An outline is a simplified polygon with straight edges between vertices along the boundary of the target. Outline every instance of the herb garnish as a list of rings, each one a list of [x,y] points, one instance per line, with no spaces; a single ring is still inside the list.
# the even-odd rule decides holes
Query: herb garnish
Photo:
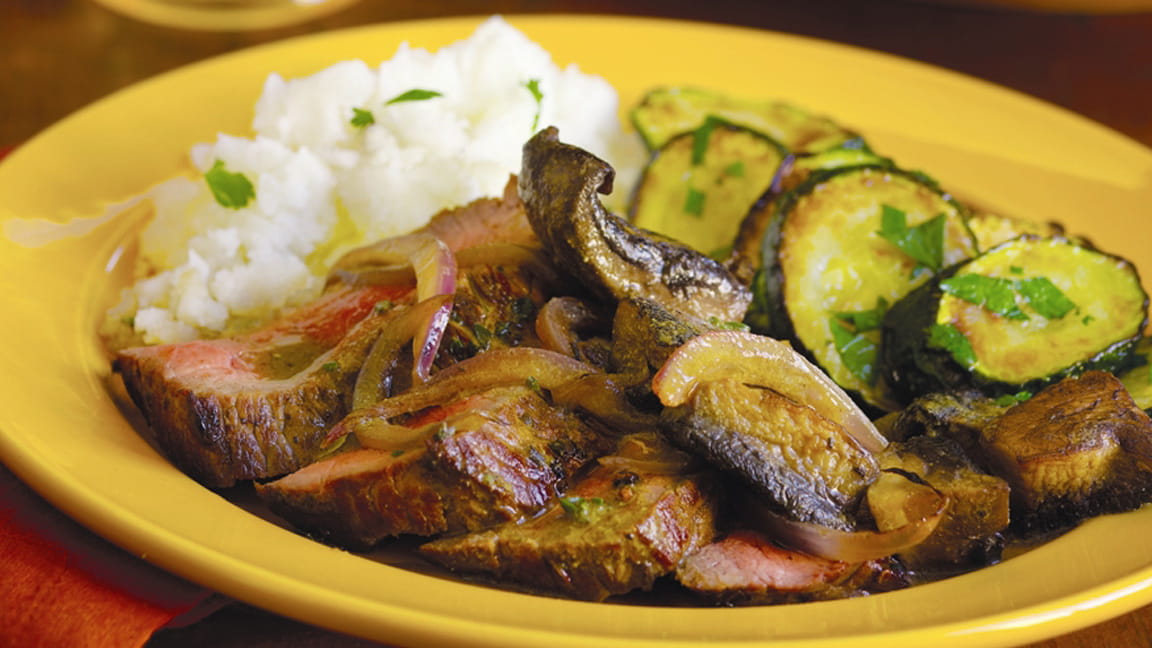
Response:
[[[934,272],[939,271],[943,265],[944,239],[946,219],[944,213],[913,227],[907,226],[907,213],[885,203],[882,207],[880,236],[894,245],[905,254]]]
[[[353,115],[349,122],[353,127],[360,128],[364,128],[375,123],[375,118],[372,112],[366,109],[354,107],[353,109]]]
[[[1059,319],[1076,309],[1076,305],[1054,284],[1046,277],[1039,276],[1020,280],[1016,282],[1016,288],[1027,303],[1038,313],[1048,319]]]
[[[881,296],[873,309],[849,312],[834,312],[829,320],[829,327],[832,334],[833,344],[846,368],[855,376],[869,385],[874,384],[876,377],[875,368],[877,364],[878,346],[875,334],[867,335],[868,332],[879,330],[884,316],[890,304]]]
[[[1013,405],[1027,400],[1031,398],[1033,394],[1028,391],[1020,391],[1014,394],[1008,394],[1000,396],[994,401],[996,405],[1004,407]]]
[[[254,188],[250,180],[242,173],[228,171],[223,161],[217,159],[212,166],[205,174],[205,179],[217,203],[226,208],[233,209],[239,209],[245,207],[255,196]]]
[[[693,216],[701,217],[703,213],[704,205],[706,201],[706,194],[699,190],[689,186],[683,207],[683,212]]]
[[[719,118],[712,116],[708,116],[700,126],[693,131],[693,145],[691,159],[692,166],[698,166],[702,164],[705,158],[709,141],[712,133],[716,126],[724,123]]]
[[[606,504],[602,497],[586,497],[568,496],[559,498],[559,503],[567,517],[581,524],[588,524],[592,522],[606,510]]]
[[[421,89],[415,88],[402,93],[388,100],[385,104],[388,105],[405,102],[420,101],[426,100],[442,96],[440,92],[433,90]]]
[[[940,282],[940,286],[943,292],[1013,320],[1027,320],[1028,316],[1016,305],[1015,283],[1011,280],[971,273],[965,273],[953,276]]]
[[[976,365],[977,359],[974,351],[969,341],[961,331],[950,323],[941,324],[937,323],[930,326],[928,346],[948,351],[955,360],[963,366],[970,369]]]
[[[539,87],[540,79],[529,79],[524,85],[532,95],[536,105],[536,109],[532,125],[531,132],[535,133],[538,127],[542,109],[543,94]]]

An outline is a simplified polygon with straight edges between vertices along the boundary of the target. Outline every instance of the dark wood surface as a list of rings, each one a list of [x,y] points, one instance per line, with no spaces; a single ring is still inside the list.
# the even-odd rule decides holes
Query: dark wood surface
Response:
[[[944,2],[902,2],[887,0],[588,0],[365,0],[337,14],[294,27],[239,33],[194,32],[148,25],[115,14],[85,0],[0,0],[0,150],[13,147],[84,105],[138,81],[206,57],[295,35],[368,23],[457,15],[541,13],[607,13],[671,17],[751,26],[848,43],[918,59],[1008,86],[1082,114],[1152,146],[1152,13],[1055,13],[971,8]],[[237,602],[185,628],[161,631],[149,644],[152,648],[301,646],[309,648],[344,648],[374,644],[289,620]],[[1152,608],[1145,608],[1091,628],[1036,644],[1042,648],[1133,647],[1152,646]]]

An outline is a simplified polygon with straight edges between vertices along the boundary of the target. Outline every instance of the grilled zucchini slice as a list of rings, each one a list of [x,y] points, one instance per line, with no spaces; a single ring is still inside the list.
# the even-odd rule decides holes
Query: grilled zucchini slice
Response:
[[[708,116],[699,128],[671,138],[650,160],[635,191],[629,218],[638,226],[680,241],[708,254],[723,255],[730,249],[741,221],[751,206],[770,184],[786,154],[785,149],[780,143],[752,130]]]
[[[884,411],[897,407],[877,368],[880,322],[887,308],[943,268],[975,255],[974,241],[964,221],[964,208],[924,175],[883,165],[862,165],[817,171],[780,199],[764,237],[761,268],[753,284],[754,311],[747,322],[761,333],[793,341],[840,385],[866,403]]]
[[[883,358],[887,377],[901,398],[906,400],[922,393],[969,385],[992,395],[1034,393],[1049,383],[1093,369],[1119,372],[1136,362],[1135,348],[1147,323],[1148,298],[1132,263],[1062,237],[1045,238],[1026,235],[1000,245],[943,273],[890,308],[883,322]]]
[[[801,108],[785,102],[742,99],[699,88],[674,86],[652,89],[631,112],[631,120],[651,152],[661,149],[670,139],[700,126],[708,116],[714,116],[759,132],[780,142],[792,152],[817,151],[832,147],[859,136],[825,117],[814,115]]]

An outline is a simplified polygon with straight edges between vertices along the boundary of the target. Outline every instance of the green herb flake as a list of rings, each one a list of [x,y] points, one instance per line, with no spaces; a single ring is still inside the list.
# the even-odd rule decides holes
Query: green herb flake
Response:
[[[340,367],[339,363],[335,361],[330,361],[325,363],[320,367],[325,371],[330,372],[334,372],[339,371]]]
[[[977,359],[969,341],[960,330],[950,323],[946,324],[937,323],[932,325],[929,331],[928,346],[949,352],[958,363],[967,368],[971,368],[976,365]]]
[[[587,497],[567,496],[559,498],[559,504],[568,518],[580,524],[591,524],[607,510],[607,505],[603,498],[597,497]]]
[[[999,397],[994,401],[997,406],[1006,407],[1023,402],[1031,398],[1033,394],[1028,391],[1020,391],[1014,394],[1007,394]]]
[[[250,180],[241,173],[231,172],[227,170],[223,161],[217,159],[212,166],[205,174],[205,179],[217,203],[226,208],[233,209],[239,209],[247,206],[249,202],[255,198],[254,188]]]
[[[405,453],[405,449],[396,449],[391,452],[391,456],[393,457],[397,457],[401,456]]]
[[[364,128],[375,123],[375,118],[373,113],[367,109],[352,107],[353,115],[349,122],[353,127],[360,128]]]
[[[704,162],[710,138],[713,131],[723,121],[713,116],[708,116],[704,121],[693,133],[693,144],[691,156],[691,162],[693,166],[700,166]]]
[[[744,162],[739,160],[734,162],[724,169],[724,175],[730,177],[739,178],[744,177],[746,169]]]
[[[1084,316],[1081,320],[1082,325],[1088,325],[1095,321],[1095,317],[1089,314]]]
[[[863,333],[851,331],[836,314],[829,318],[829,323],[834,345],[845,367],[856,377],[867,384],[874,384],[876,377],[876,368],[878,352],[878,344]]]
[[[381,300],[374,303],[373,309],[376,314],[381,314],[385,313],[389,311],[394,307],[394,303],[390,300]]]
[[[538,127],[542,109],[543,92],[540,89],[540,79],[530,79],[523,85],[532,95],[536,105],[536,109],[531,130],[534,134]]]
[[[748,332],[751,328],[743,322],[731,320],[722,320],[718,317],[712,316],[708,320],[710,325],[716,329],[721,330]]]
[[[940,286],[943,292],[962,300],[982,307],[993,313],[1000,315],[1012,320],[1027,320],[1028,316],[1020,309],[1016,302],[1015,284],[1011,280],[972,273],[962,273],[941,281]]]
[[[867,310],[849,312],[845,311],[833,313],[834,317],[842,323],[851,326],[857,333],[879,329],[889,306],[888,300],[880,296],[874,308]]]
[[[689,186],[683,208],[683,212],[690,215],[699,217],[702,216],[704,207],[706,200],[706,194],[703,192]]]
[[[1060,289],[1047,278],[1042,276],[1018,280],[1016,284],[1016,288],[1029,306],[1042,316],[1048,319],[1060,319],[1076,309],[1076,304],[1069,299]]]
[[[946,220],[944,213],[911,228],[907,224],[907,214],[903,211],[886,204],[882,206],[881,228],[877,233],[910,257],[934,272],[940,270],[943,265],[944,239]]]
[[[478,349],[487,350],[492,341],[494,335],[488,328],[481,324],[478,323],[473,325],[472,329]]]
[[[420,89],[417,88],[406,91],[388,100],[385,105],[407,102],[421,101],[435,98],[443,96],[440,92],[434,90]]]
[[[525,383],[528,388],[535,392],[539,395],[543,396],[543,390],[538,380],[535,376],[530,376],[525,379]]]
[[[1024,268],[1012,264],[1009,268],[1009,272],[1013,274],[1020,275],[1024,273]]]

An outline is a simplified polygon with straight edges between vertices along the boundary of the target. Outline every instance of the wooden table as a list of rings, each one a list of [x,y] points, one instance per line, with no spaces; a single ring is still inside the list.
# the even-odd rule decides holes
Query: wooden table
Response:
[[[610,13],[672,17],[744,25],[835,40],[926,61],[1009,86],[1086,115],[1150,146],[1152,139],[1152,14],[1057,14],[964,8],[950,3],[843,0],[612,0],[364,0],[350,9],[300,26],[244,33],[204,33],[156,27],[121,17],[85,0],[0,0],[0,150],[15,146],[76,109],[132,83],[195,60],[294,35],[367,23],[463,14],[570,13]],[[345,648],[372,644],[295,622],[236,603],[183,630],[164,630],[149,643],[152,648],[286,646]],[[1152,646],[1152,610],[1151,606],[1090,629],[1036,644],[1045,648]]]

